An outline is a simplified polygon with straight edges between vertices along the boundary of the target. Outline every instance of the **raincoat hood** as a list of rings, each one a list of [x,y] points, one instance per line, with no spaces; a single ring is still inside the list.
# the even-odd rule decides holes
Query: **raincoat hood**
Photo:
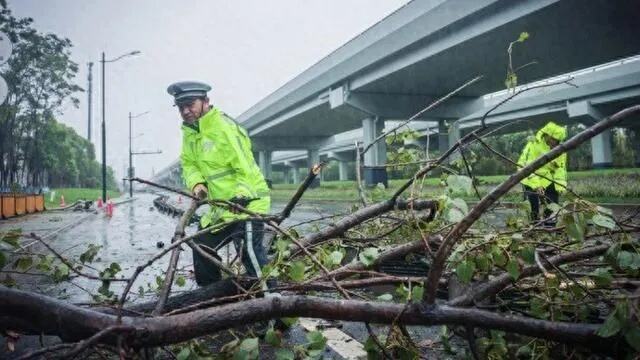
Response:
[[[540,141],[544,140],[541,135],[546,134],[559,141],[563,141],[567,135],[565,126],[561,126],[551,121],[542,128],[536,133],[536,138]]]

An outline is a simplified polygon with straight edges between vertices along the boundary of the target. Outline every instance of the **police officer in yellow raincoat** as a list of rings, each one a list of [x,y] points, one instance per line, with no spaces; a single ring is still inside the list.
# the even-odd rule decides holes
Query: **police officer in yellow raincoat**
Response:
[[[552,161],[548,163],[520,182],[524,185],[525,196],[531,205],[531,217],[532,221],[536,221],[540,219],[540,204],[549,202],[558,203],[560,194],[566,192],[567,180],[567,159],[566,154],[563,154]],[[518,166],[525,166],[538,158],[555,147],[567,137],[566,128],[553,122],[549,122],[541,129],[536,133],[535,137],[526,144],[518,161]],[[551,213],[548,209],[544,211],[544,217],[548,218]],[[551,220],[547,220],[546,225],[553,225],[555,222]]]
[[[196,196],[234,201],[254,212],[264,214],[270,212],[270,193],[264,178],[253,157],[250,140],[246,131],[232,119],[215,107],[211,106],[207,94],[211,87],[201,82],[186,81],[172,84],[166,89],[173,98],[183,120],[182,129],[183,136],[181,154],[182,174],[186,185]],[[243,221],[248,215],[229,210],[225,207],[212,206],[209,212],[201,218],[200,228],[224,224],[220,230],[205,235],[195,240],[199,244],[205,245],[204,249],[213,249],[231,239],[239,251],[242,246],[242,261],[250,276],[261,277],[261,267],[266,264],[267,258],[263,243],[263,222]],[[195,250],[193,256],[196,283],[201,286],[220,280],[221,276],[220,270]],[[213,256],[217,256],[214,251],[209,250]]]

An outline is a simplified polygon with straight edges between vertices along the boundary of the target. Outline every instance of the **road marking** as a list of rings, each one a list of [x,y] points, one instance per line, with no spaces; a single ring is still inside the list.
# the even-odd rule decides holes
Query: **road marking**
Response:
[[[362,344],[352,337],[338,329],[331,327],[320,330],[327,340],[327,346],[332,350],[345,359],[367,359],[367,354]],[[300,325],[307,331],[313,331],[318,330],[318,325],[322,322],[316,319],[306,318],[300,318],[299,321]]]

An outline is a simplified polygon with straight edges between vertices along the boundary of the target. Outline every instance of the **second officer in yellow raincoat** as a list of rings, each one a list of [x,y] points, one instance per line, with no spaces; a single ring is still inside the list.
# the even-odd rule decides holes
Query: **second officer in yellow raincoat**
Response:
[[[552,161],[548,163],[520,182],[524,185],[525,195],[531,206],[531,218],[534,222],[540,219],[540,203],[558,203],[560,194],[566,192],[567,180],[567,154],[563,154]],[[526,144],[518,161],[520,167],[527,165],[555,147],[567,137],[566,128],[553,122],[548,122],[545,126],[538,131],[535,136]],[[552,213],[548,210],[544,210],[544,218],[548,217]],[[554,221],[547,221],[547,224],[552,225]]]

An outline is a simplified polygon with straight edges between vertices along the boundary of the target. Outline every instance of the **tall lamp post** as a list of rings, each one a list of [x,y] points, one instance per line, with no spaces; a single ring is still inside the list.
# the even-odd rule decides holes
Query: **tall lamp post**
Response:
[[[148,114],[151,111],[147,111],[136,115],[132,115],[129,111],[129,164],[128,175],[127,173],[129,179],[134,178],[135,174],[133,166],[133,155],[156,154],[162,153],[160,150],[149,152],[132,152],[132,119]],[[131,198],[133,195],[133,181],[129,180],[129,194]]]
[[[110,60],[105,60],[105,54],[106,53],[102,52],[101,63],[102,87],[102,121],[101,125],[102,145],[102,197],[105,202],[107,198],[106,181],[106,139],[105,116],[105,64],[115,62],[123,58],[130,56],[134,56],[140,54],[141,51],[135,50]]]

